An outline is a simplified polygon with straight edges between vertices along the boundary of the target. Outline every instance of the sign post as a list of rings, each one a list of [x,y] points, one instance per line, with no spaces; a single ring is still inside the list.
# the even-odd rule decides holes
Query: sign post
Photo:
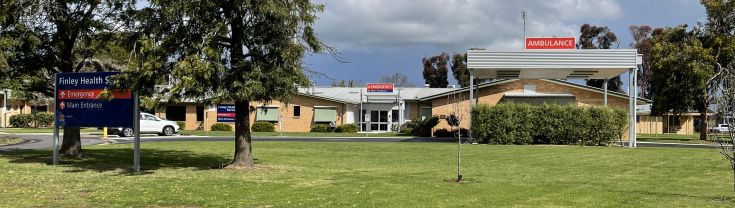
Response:
[[[283,127],[284,123],[283,125],[284,117],[282,113],[280,116],[279,114],[279,128],[280,136],[283,137]]]
[[[140,122],[139,101],[137,91],[136,89],[135,91],[133,91],[133,119],[134,141],[134,152],[133,171],[137,172],[140,171]]]
[[[56,92],[54,95],[55,110],[54,111],[54,121],[53,142],[53,155],[52,164],[54,165],[58,165],[59,159],[58,138],[59,140],[59,114],[57,94]],[[57,90],[57,85],[54,85],[54,92],[58,91]],[[58,74],[54,74],[54,79],[57,80]]]
[[[134,170],[139,171],[139,126],[134,124],[139,122],[137,103],[137,94],[133,95],[131,90],[126,89],[120,90],[116,90],[111,82],[110,78],[119,72],[98,72],[96,73],[59,73],[54,75],[55,83],[55,116],[53,150],[53,163],[58,165],[59,155],[58,145],[59,137],[59,127],[113,127],[134,128],[136,135],[136,139],[134,161]]]
[[[370,121],[370,114],[366,113],[364,117],[365,117],[365,125],[368,129],[368,130],[370,129],[369,125]],[[368,132],[367,129],[365,132],[365,136],[368,137]]]

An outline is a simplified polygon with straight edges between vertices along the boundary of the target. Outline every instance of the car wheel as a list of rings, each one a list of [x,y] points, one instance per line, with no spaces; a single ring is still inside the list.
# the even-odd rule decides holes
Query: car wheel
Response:
[[[119,136],[124,137],[130,137],[134,136],[134,132],[132,128],[125,128],[120,132]]]
[[[172,136],[174,133],[174,128],[170,126],[167,126],[163,128],[162,134],[165,136]]]

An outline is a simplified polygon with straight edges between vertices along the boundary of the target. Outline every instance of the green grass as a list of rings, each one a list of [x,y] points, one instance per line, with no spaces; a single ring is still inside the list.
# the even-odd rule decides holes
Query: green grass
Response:
[[[342,133],[320,132],[284,132],[282,136],[303,137],[366,137],[365,133]],[[201,131],[183,130],[178,133],[184,135],[209,136],[234,136],[234,132],[220,131]],[[412,137],[412,135],[408,135],[395,133],[368,133],[367,137],[392,137],[399,136]],[[282,134],[278,132],[253,132],[252,135],[255,136],[279,136]]]
[[[0,146],[7,145],[15,144],[23,142],[23,139],[15,137],[0,136]]]
[[[41,128],[0,128],[0,132],[7,133],[53,133],[53,128],[43,127]],[[81,128],[81,132],[89,133],[98,132],[102,132],[102,130],[95,128]],[[63,132],[63,128],[60,128],[60,132]]]
[[[699,140],[699,134],[637,134],[637,140],[639,141],[652,142],[673,143],[696,144],[712,144],[711,138],[708,138],[708,140]]]
[[[63,159],[60,167],[49,166],[51,151],[24,151],[0,152],[0,201],[7,207],[315,207],[612,207],[735,207],[731,170],[728,164],[714,149],[635,148],[556,146],[507,146],[463,145],[463,172],[466,183],[446,182],[456,175],[456,145],[447,143],[340,143],[298,142],[254,142],[253,147],[258,169],[254,171],[210,169],[213,165],[227,162],[233,154],[232,142],[162,142],[142,144],[142,173],[134,174],[127,171],[133,161],[131,145],[88,146],[86,152],[91,158],[80,160]]]

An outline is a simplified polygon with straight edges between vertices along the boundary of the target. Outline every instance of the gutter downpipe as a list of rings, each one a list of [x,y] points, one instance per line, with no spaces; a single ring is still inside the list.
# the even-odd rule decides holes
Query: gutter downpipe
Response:
[[[603,98],[604,106],[608,106],[608,80],[610,79],[604,79],[603,90],[604,88],[604,96]]]

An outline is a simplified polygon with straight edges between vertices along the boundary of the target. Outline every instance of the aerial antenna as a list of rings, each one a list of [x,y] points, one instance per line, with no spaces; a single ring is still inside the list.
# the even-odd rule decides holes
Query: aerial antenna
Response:
[[[526,25],[527,11],[525,10],[521,12],[521,15],[523,23],[523,38],[524,36],[523,41],[525,42],[526,36],[527,38],[526,33]],[[524,44],[524,50],[525,48],[525,43]]]

